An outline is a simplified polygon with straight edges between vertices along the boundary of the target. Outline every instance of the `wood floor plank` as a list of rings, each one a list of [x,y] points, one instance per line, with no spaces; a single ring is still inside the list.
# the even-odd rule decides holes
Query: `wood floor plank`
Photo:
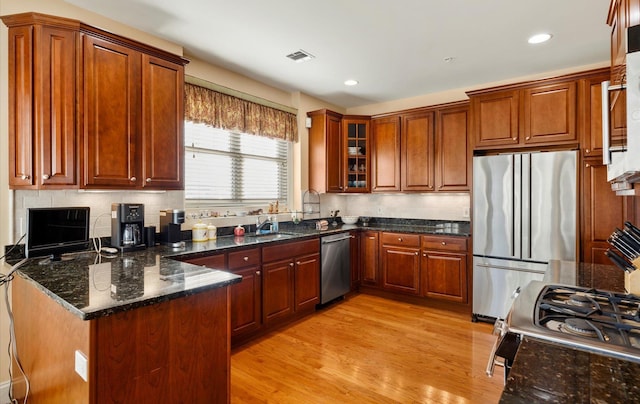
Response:
[[[485,323],[472,323],[467,316],[363,294],[359,294],[331,306],[287,328],[268,335],[234,351],[231,360],[231,403],[497,403],[502,391],[502,370],[498,368],[493,378],[488,378],[484,372],[491,347],[496,337],[491,334],[492,326]]]

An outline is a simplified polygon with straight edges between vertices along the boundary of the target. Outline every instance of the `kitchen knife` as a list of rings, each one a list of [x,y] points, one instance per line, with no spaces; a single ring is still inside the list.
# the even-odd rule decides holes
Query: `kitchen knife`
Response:
[[[629,273],[635,269],[622,257],[610,249],[607,249],[604,254],[611,260],[614,265],[626,272]]]
[[[616,228],[614,234],[616,239],[622,242],[625,246],[631,253],[632,257],[629,258],[632,260],[640,256],[640,246],[637,246],[634,240],[627,235],[620,229]]]
[[[617,237],[615,233],[610,236],[610,237],[607,241],[619,251],[628,259],[631,260],[635,259],[635,256],[631,250]]]
[[[640,243],[628,230],[624,229],[622,231],[624,235],[624,238],[628,245],[633,249],[636,254],[640,256]]]
[[[640,243],[640,228],[639,228],[635,226],[630,222],[629,221],[625,221],[624,223],[626,228],[628,228],[639,240]]]

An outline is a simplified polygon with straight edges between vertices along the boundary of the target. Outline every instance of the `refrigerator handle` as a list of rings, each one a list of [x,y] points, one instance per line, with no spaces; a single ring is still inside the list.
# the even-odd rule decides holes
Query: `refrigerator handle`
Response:
[[[530,154],[522,154],[522,176],[521,197],[522,201],[521,206],[521,212],[520,216],[521,220],[521,257],[524,259],[531,258],[532,253],[531,248],[531,207],[531,179],[532,175],[531,171],[532,167]]]
[[[521,221],[522,209],[523,167],[524,155],[520,154],[516,154],[512,156],[513,160],[513,204],[512,233],[512,257],[520,258],[522,253],[522,219]]]

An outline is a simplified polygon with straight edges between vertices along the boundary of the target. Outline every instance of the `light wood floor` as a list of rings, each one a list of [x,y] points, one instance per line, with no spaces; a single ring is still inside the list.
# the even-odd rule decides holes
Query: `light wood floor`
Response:
[[[231,403],[497,403],[503,388],[501,368],[496,368],[494,378],[488,378],[485,373],[489,352],[496,337],[491,334],[492,325],[484,323],[472,323],[467,316],[394,301],[370,295],[359,294],[323,310],[285,329],[268,335],[231,353]]]

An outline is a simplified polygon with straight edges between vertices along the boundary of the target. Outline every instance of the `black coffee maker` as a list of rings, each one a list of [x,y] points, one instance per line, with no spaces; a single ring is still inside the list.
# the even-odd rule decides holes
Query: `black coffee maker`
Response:
[[[146,248],[144,240],[144,204],[113,203],[111,211],[112,215],[111,220],[111,245],[123,251],[142,249]]]

